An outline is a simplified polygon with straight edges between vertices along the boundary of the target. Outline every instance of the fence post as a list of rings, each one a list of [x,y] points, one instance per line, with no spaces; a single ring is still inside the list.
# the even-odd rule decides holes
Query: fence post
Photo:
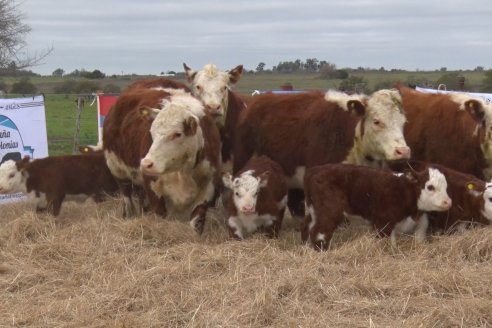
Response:
[[[82,96],[78,96],[76,100],[77,107],[76,120],[76,129],[74,137],[72,153],[75,154],[77,153],[80,139],[80,124],[82,107],[84,106],[85,102],[85,101]]]

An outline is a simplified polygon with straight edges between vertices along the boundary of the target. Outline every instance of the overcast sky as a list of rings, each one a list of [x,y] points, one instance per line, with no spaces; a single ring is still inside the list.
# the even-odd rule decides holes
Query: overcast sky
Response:
[[[417,0],[272,0],[227,1],[217,0],[141,0],[21,0],[20,8],[26,15],[25,21],[32,29],[26,39],[31,53],[53,46],[55,51],[41,65],[31,69],[37,73],[50,74],[59,67],[68,73],[76,69],[100,70],[107,74],[135,73],[140,74],[158,74],[169,70],[182,71],[183,61],[196,70],[208,63],[213,63],[225,70],[242,63],[247,69],[254,69],[263,61],[268,69],[282,61],[293,61],[297,59],[315,58],[333,63],[339,68],[347,67],[400,68],[411,70],[432,70],[444,67],[451,69],[472,69],[479,66],[492,69],[492,2],[488,0],[449,0],[445,1]]]

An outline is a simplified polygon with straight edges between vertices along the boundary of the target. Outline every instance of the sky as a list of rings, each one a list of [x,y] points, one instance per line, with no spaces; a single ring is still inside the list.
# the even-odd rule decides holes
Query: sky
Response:
[[[255,70],[261,61],[268,70],[282,61],[304,60],[314,58],[335,64],[337,68],[358,67],[416,70],[457,69],[492,68],[492,3],[488,0],[449,0],[445,1],[417,0],[234,0],[172,0],[18,0],[20,10],[26,15],[24,21],[32,29],[25,39],[29,53],[34,54],[52,46],[54,51],[40,65],[30,68],[36,73],[49,75],[59,67],[68,73],[78,69],[92,70],[98,69],[107,74],[158,74],[169,71],[183,71],[183,63],[197,70],[210,62],[225,71],[241,64],[248,70]]]

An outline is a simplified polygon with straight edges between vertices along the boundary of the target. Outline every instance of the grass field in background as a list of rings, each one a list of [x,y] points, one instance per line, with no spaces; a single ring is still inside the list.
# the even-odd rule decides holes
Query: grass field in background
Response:
[[[33,77],[29,80],[36,85],[38,91],[45,94],[45,100],[49,151],[50,155],[72,154],[73,143],[76,127],[76,95],[62,95],[53,93],[55,87],[65,81],[73,78],[67,77],[65,78],[46,76],[44,77]],[[263,74],[244,74],[239,82],[234,86],[234,90],[240,93],[250,94],[255,90],[264,90],[279,89],[282,84],[291,83],[295,89],[306,90],[320,90],[337,89],[342,80],[331,80],[321,79],[317,73],[302,73],[290,74],[267,73]],[[434,84],[442,75],[454,72],[424,71],[389,72],[385,71],[367,71],[365,72],[350,72],[351,76],[363,77],[367,82],[367,88],[372,91],[379,86],[390,85],[397,81],[405,83],[412,83],[416,81],[426,81]],[[97,144],[97,111],[96,104],[90,105],[91,101],[87,99],[81,114],[80,144]],[[107,77],[101,80],[89,80],[98,84],[102,90],[105,85],[111,84],[116,85],[123,89],[128,85],[139,79],[148,78],[148,76],[119,76],[115,77]],[[479,85],[485,77],[484,72],[470,71],[460,71],[459,74],[465,77],[467,88],[475,91],[479,91]],[[10,85],[19,80],[13,77],[3,77],[3,81]],[[185,84],[185,79],[177,79]],[[87,80],[80,78],[76,81]],[[6,95],[12,97],[16,95]]]

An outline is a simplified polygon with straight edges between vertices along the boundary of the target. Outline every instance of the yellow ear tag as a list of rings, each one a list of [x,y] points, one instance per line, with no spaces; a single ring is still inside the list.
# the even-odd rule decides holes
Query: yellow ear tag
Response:
[[[474,190],[475,189],[475,185],[472,183],[468,183],[467,185],[467,189],[470,190]]]
[[[147,109],[143,109],[141,112],[143,116],[147,116],[148,114],[148,110]]]
[[[89,152],[89,148],[85,147],[84,150],[84,152]]]

